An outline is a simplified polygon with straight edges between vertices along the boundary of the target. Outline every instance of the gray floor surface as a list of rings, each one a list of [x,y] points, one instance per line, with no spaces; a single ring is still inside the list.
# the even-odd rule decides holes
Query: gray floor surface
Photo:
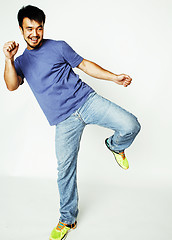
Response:
[[[168,240],[172,239],[172,189],[168,186],[160,186],[156,185],[144,186],[135,185],[131,186],[125,184],[121,185],[112,183],[101,183],[81,182],[79,185],[79,197],[80,195],[79,207],[80,211],[78,219],[78,227],[69,233],[67,239],[72,240],[100,239],[125,240],[123,239],[134,240]],[[57,224],[59,215],[58,213],[59,199],[56,180],[52,179],[34,179],[14,177],[0,177],[1,196],[0,203],[0,239],[7,240],[48,240],[51,230]]]

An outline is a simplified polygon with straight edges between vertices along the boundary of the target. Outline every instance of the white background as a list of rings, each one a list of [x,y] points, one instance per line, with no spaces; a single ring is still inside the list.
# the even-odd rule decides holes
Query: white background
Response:
[[[171,194],[172,176],[171,172],[172,164],[171,150],[172,118],[171,97],[172,77],[171,73],[172,53],[172,2],[168,0],[146,0],[142,1],[130,0],[109,0],[103,1],[90,0],[84,1],[78,0],[23,1],[6,1],[1,4],[0,14],[1,30],[0,46],[1,50],[0,55],[0,159],[0,175],[5,185],[9,179],[27,179],[46,182],[51,180],[56,181],[57,171],[54,142],[55,134],[55,127],[50,127],[47,121],[26,82],[17,91],[9,92],[3,80],[4,56],[2,51],[3,45],[6,41],[14,40],[20,44],[19,55],[24,51],[26,44],[19,30],[16,16],[19,9],[24,5],[32,4],[43,9],[46,15],[45,33],[44,37],[59,40],[65,40],[80,55],[117,74],[124,73],[129,74],[133,79],[132,85],[126,88],[117,85],[111,82],[95,79],[75,69],[82,79],[92,87],[100,94],[128,110],[138,117],[142,127],[141,131],[132,146],[126,152],[131,168],[127,171],[121,170],[114,162],[113,157],[104,146],[104,139],[112,134],[111,130],[93,126],[86,126],[82,139],[78,162],[78,180],[82,198],[83,186],[94,186],[99,190],[104,183],[107,190],[109,185],[117,188],[134,186],[142,192],[141,188],[150,190],[144,196],[145,200],[154,189],[167,189],[168,197],[169,205],[162,200],[162,205],[167,205],[168,212],[162,214],[161,218],[170,219],[172,210],[170,202]],[[169,239],[170,230],[164,228],[164,232]],[[23,192],[19,189],[18,196]],[[162,234],[157,233],[156,239]],[[53,192],[57,191],[55,184]],[[157,195],[163,196],[160,191]],[[156,195],[155,201],[159,200]],[[134,239],[131,234],[129,238]],[[4,194],[8,193],[4,189]],[[13,180],[9,183],[10,187]]]

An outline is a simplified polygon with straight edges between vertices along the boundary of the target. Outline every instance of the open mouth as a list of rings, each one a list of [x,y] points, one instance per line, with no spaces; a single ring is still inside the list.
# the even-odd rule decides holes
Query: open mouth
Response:
[[[34,44],[38,43],[39,38],[29,38],[32,43]]]
[[[39,37],[26,37],[28,38],[24,40],[27,42],[28,48],[29,49],[34,49],[40,47],[42,44],[43,39]]]

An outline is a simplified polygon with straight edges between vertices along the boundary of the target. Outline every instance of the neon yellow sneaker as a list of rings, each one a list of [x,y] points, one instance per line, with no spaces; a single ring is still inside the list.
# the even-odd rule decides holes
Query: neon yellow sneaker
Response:
[[[75,224],[68,225],[59,221],[58,225],[52,230],[49,240],[62,240],[66,239],[67,235],[67,233],[70,231],[68,230],[74,229],[76,228],[77,222],[73,223]]]
[[[116,151],[111,150],[108,142],[108,138],[107,140],[106,138],[105,143],[107,147],[114,155],[116,160],[120,167],[121,167],[126,170],[129,168],[129,164],[124,152],[125,151],[123,151],[119,153],[114,152]]]

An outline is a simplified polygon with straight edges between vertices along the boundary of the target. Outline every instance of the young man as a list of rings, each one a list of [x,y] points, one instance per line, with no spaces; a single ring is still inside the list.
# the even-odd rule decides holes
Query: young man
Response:
[[[95,124],[109,128],[114,130],[114,135],[106,139],[105,143],[108,148],[113,154],[118,164],[124,169],[128,169],[129,165],[125,155],[124,150],[130,146],[140,129],[140,125],[135,116],[115,104],[100,96],[89,86],[80,79],[74,72],[72,68],[77,67],[89,75],[96,78],[110,81],[126,87],[131,83],[132,79],[128,75],[124,74],[116,75],[106,70],[94,63],[83,58],[79,55],[64,41],[56,41],[43,38],[45,18],[44,12],[38,8],[29,5],[19,10],[18,15],[19,26],[27,45],[27,47],[21,56],[17,57],[14,61],[14,57],[18,50],[19,45],[13,41],[6,43],[3,48],[5,56],[5,66],[4,77],[7,87],[11,91],[16,90],[26,79],[38,102],[48,120],[50,125],[56,125],[56,154],[58,162],[58,184],[60,196],[60,217],[58,225],[51,231],[50,240],[60,240],[65,238],[69,230],[75,228],[78,211],[78,198],[76,178],[76,172],[77,158],[81,137],[84,127],[88,124]]]

